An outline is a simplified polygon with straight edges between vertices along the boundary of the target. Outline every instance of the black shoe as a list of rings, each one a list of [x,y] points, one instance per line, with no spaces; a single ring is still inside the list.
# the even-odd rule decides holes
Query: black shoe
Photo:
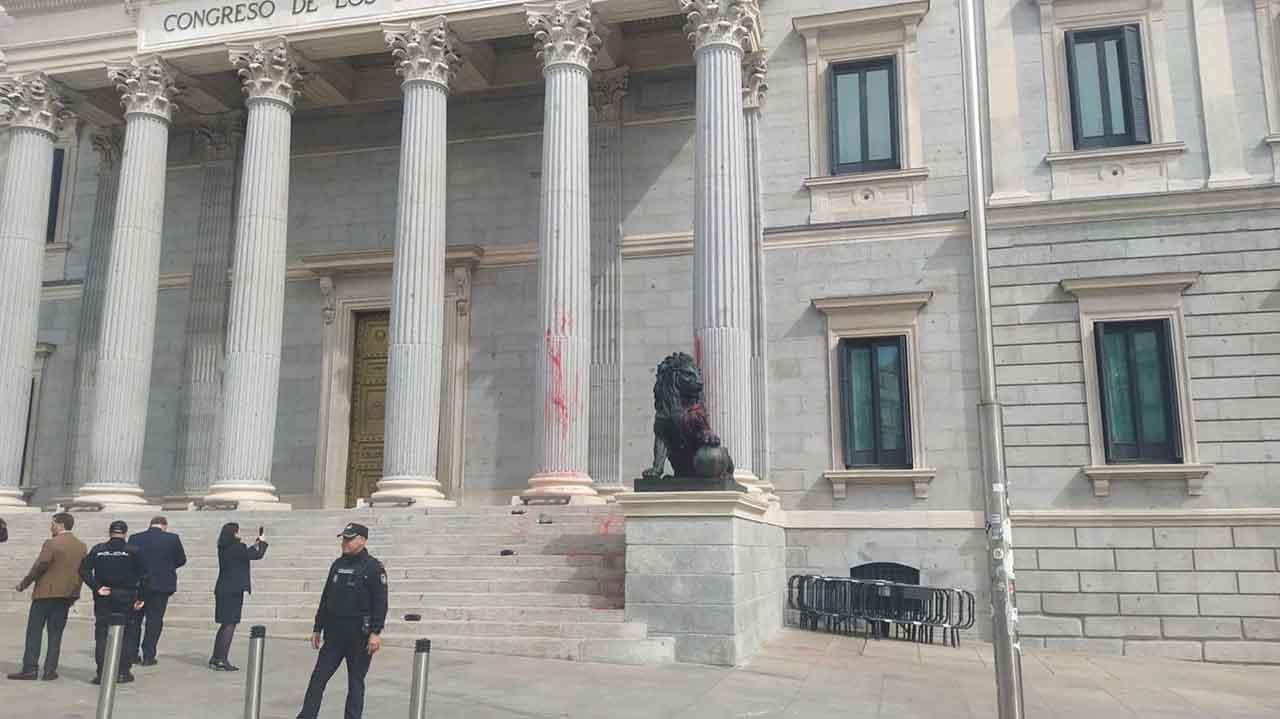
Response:
[[[26,681],[38,679],[38,673],[34,670],[29,671],[23,671],[15,673],[11,673],[7,675],[7,678],[11,680],[17,680]]]
[[[158,664],[158,660],[154,657],[144,657],[139,664],[142,666],[154,666]]]
[[[91,682],[94,685],[100,685],[101,683],[101,679],[100,675],[95,675]]]
[[[44,681],[49,681],[58,680],[59,676],[56,671],[46,671],[41,678]]]
[[[129,683],[135,681],[134,675],[130,672],[126,672],[119,675],[118,678],[117,683],[123,684],[124,683]]]

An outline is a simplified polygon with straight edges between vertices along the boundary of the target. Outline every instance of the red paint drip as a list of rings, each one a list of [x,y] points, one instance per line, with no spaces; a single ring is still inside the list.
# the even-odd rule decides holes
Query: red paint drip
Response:
[[[567,433],[569,418],[569,407],[566,399],[563,363],[561,351],[555,344],[550,329],[545,332],[546,353],[550,372],[549,382],[550,386],[544,413],[546,421],[557,425],[562,435]]]
[[[702,343],[699,335],[695,334],[694,339],[694,362],[700,369],[702,362]]]

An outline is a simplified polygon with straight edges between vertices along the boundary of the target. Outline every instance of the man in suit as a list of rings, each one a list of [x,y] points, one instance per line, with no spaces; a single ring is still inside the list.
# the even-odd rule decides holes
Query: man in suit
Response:
[[[156,516],[151,521],[148,530],[130,536],[128,543],[138,548],[150,582],[148,591],[145,597],[142,620],[145,624],[145,632],[141,639],[140,647],[130,647],[136,657],[141,654],[141,666],[153,666],[157,664],[157,648],[169,599],[177,587],[176,570],[185,565],[187,558],[179,535],[169,532],[166,517]]]
[[[15,589],[19,592],[34,584],[33,598],[29,612],[22,671],[7,675],[11,680],[35,680],[37,676],[43,634],[47,628],[48,646],[45,658],[43,680],[56,680],[61,641],[71,606],[80,596],[81,580],[78,573],[79,566],[88,551],[86,545],[73,535],[74,517],[66,512],[53,515],[50,526],[51,539],[45,541],[32,568]]]

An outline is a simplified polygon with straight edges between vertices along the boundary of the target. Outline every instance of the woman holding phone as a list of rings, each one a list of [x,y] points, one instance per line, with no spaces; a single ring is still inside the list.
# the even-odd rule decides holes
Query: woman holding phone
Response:
[[[235,671],[239,669],[228,661],[229,650],[237,626],[240,622],[245,592],[252,592],[249,562],[261,559],[265,554],[268,547],[262,527],[253,546],[246,546],[239,538],[239,524],[227,523],[222,528],[217,542],[219,571],[215,586],[215,622],[220,625],[216,635],[209,667],[214,670]]]

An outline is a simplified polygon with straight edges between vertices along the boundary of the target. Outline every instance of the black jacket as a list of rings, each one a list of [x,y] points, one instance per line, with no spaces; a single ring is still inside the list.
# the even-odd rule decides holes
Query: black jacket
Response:
[[[144,595],[148,588],[148,578],[138,548],[117,537],[93,547],[81,562],[79,572],[81,578],[93,593],[96,613],[113,609],[128,611],[133,601]],[[105,586],[113,590],[109,597],[98,596],[98,589]]]
[[[269,544],[260,540],[251,546],[247,546],[239,540],[218,549],[219,571],[214,590],[215,593],[229,593],[252,592],[250,569],[250,562],[264,557]]]
[[[388,592],[386,572],[381,562],[362,549],[358,554],[348,556],[344,554],[334,561],[329,571],[316,615],[313,631],[320,632],[334,620],[351,620],[368,617],[369,621],[368,628],[370,632],[381,633],[384,627],[388,608]]]
[[[180,537],[157,527],[151,527],[145,531],[129,537],[129,543],[138,547],[150,581],[149,591],[173,594],[177,588],[177,579],[176,570],[186,564],[187,558]]]

